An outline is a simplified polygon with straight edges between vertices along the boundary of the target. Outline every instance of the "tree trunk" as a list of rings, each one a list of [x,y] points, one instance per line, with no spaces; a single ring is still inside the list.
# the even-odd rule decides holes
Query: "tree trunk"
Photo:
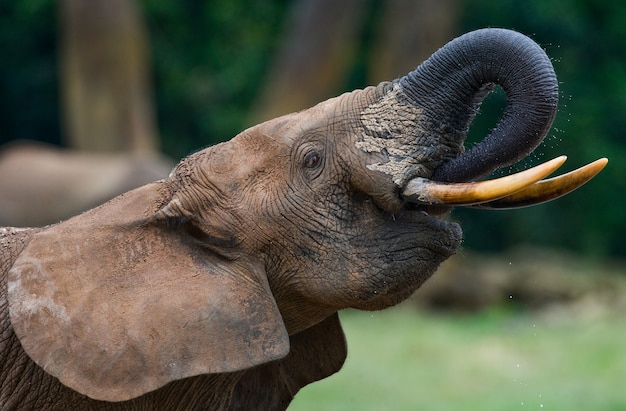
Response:
[[[283,37],[284,42],[279,52],[254,110],[251,122],[253,124],[291,112],[301,110],[335,95],[342,85],[352,64],[357,42],[363,23],[368,2],[364,0],[297,0],[294,4],[289,25]]]
[[[61,67],[65,137],[68,145],[85,151],[110,152],[129,151],[139,153],[148,153],[157,151],[157,138],[148,80],[146,32],[137,6],[133,0],[62,0],[60,4],[61,28]]]
[[[275,62],[252,113],[251,125],[280,115],[304,109],[344,91],[350,75],[361,56],[365,56],[367,66],[365,70],[368,84],[376,84],[384,80],[391,80],[411,71],[431,54],[454,37],[458,20],[458,0],[388,0],[379,2],[364,0],[299,0],[294,3],[290,24],[284,34],[284,42],[276,57]],[[373,39],[369,30],[373,30]],[[367,24],[374,24],[373,29]]]
[[[460,6],[458,0],[385,0],[382,15],[378,20],[377,34],[373,51],[370,53],[368,83],[377,84],[382,81],[395,79],[413,70],[423,61],[427,59],[430,55],[457,35]]]

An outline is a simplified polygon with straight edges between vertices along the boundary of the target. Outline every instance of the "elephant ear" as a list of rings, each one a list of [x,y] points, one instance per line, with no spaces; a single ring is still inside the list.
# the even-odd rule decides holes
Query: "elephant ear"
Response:
[[[136,189],[84,214],[34,234],[15,262],[8,275],[9,308],[12,325],[26,353],[40,366],[67,386],[94,399],[110,401],[128,400],[158,388],[172,381],[196,375],[231,372],[248,368],[284,357],[289,352],[289,339],[278,309],[270,291],[263,265],[252,257],[243,255],[234,260],[219,256],[175,224],[167,224],[154,217],[172,198],[166,180]]]

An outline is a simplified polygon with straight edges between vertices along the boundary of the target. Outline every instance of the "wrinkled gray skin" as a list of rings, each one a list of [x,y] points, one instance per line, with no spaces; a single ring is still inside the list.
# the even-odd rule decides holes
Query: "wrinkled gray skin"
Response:
[[[458,225],[438,218],[429,207],[406,204],[397,193],[410,178],[419,176],[448,181],[468,181],[526,156],[545,136],[556,110],[557,85],[549,60],[535,43],[518,34],[501,29],[474,32],[453,41],[408,75],[393,82],[342,95],[299,113],[291,114],[248,129],[230,141],[199,152],[183,160],[166,179],[129,192],[100,207],[62,223],[41,229],[0,231],[1,270],[0,307],[0,402],[5,409],[266,409],[285,409],[300,387],[339,371],[347,353],[336,312],[346,307],[375,311],[398,303],[412,294],[459,246],[462,233]],[[464,153],[463,140],[479,104],[494,82],[502,86],[509,98],[505,115],[494,132],[472,150]]]

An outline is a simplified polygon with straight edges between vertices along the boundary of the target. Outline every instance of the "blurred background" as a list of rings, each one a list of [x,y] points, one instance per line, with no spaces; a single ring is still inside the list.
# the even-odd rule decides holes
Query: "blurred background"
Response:
[[[347,409],[369,392],[359,409],[456,409],[454,402],[437,408],[438,397],[459,398],[459,404],[479,404],[476,409],[490,409],[483,396],[502,398],[492,409],[514,409],[551,403],[561,409],[626,409],[626,395],[618,384],[626,374],[626,354],[614,344],[624,343],[624,321],[618,314],[626,307],[623,283],[626,252],[624,199],[626,163],[626,3],[620,1],[570,0],[220,0],[167,2],[158,0],[0,0],[0,225],[42,225],[59,221],[138,185],[164,177],[181,157],[212,144],[230,139],[245,128],[272,117],[309,107],[339,93],[403,76],[452,38],[479,27],[503,27],[518,30],[538,42],[552,59],[560,84],[560,108],[551,133],[531,157],[513,168],[519,170],[561,154],[569,155],[564,172],[605,156],[611,161],[605,170],[587,186],[557,201],[523,210],[500,212],[456,209],[451,216],[464,226],[465,246],[413,300],[393,314],[344,314],[349,343],[363,344],[364,360],[348,360],[345,380],[332,380],[324,393],[304,390],[293,409],[318,409],[320,398],[331,399],[322,409]],[[388,370],[350,368],[350,364],[366,364],[381,348],[368,342],[383,334],[401,342],[409,325],[426,331],[405,336],[415,351],[390,350],[400,355]],[[468,145],[480,139],[497,123],[505,98],[497,91],[488,97],[471,130]],[[440,366],[426,369],[423,380],[400,392],[392,390],[414,379],[421,359],[406,360],[420,349],[432,349],[426,359]],[[467,366],[443,375],[432,393],[433,377],[450,362]],[[478,368],[490,362],[495,369],[503,360],[514,372],[505,375]],[[493,379],[463,389],[459,387],[483,372]],[[458,339],[477,347],[458,359]],[[520,369],[521,358],[535,358],[534,373]],[[355,378],[371,383],[356,384],[351,395],[344,391]],[[447,317],[432,318],[432,309],[446,309]],[[583,346],[591,350],[588,360],[576,350]],[[560,383],[551,398],[545,385]],[[431,348],[428,343],[432,334],[441,336]],[[393,374],[401,382],[384,385]],[[406,378],[400,376],[402,367],[409,367]],[[563,357],[555,364],[555,349]],[[571,405],[557,401],[571,397]],[[424,396],[433,402],[415,402]]]

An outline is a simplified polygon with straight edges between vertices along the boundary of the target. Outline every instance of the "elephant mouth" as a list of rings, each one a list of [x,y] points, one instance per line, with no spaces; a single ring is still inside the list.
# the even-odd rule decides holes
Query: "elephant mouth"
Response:
[[[420,177],[411,178],[400,192],[402,198],[427,213],[437,215],[446,211],[449,207],[460,206],[489,209],[511,209],[527,207],[551,201],[567,194],[580,187],[597,175],[606,166],[608,159],[602,158],[568,173],[553,178],[543,179],[558,169],[566,161],[566,156],[562,156],[518,173],[496,179],[476,182],[458,183],[439,182]]]
[[[497,179],[477,182],[459,183],[445,183],[419,177],[412,178],[400,191],[400,196],[403,203],[401,207],[392,211],[380,209],[388,220],[396,223],[400,222],[404,232],[415,233],[415,227],[419,227],[421,233],[436,233],[436,241],[419,242],[421,257],[418,261],[402,253],[414,248],[404,246],[392,253],[394,270],[398,269],[399,261],[406,263],[406,281],[386,281],[390,276],[382,276],[383,280],[379,285],[381,291],[375,296],[369,295],[368,301],[358,308],[367,309],[378,309],[393,305],[405,298],[430,277],[439,263],[456,252],[462,240],[460,225],[441,217],[452,207],[461,206],[489,209],[505,209],[520,208],[543,203],[560,197],[578,188],[590,180],[604,168],[608,161],[605,157],[580,168],[553,178],[545,178],[558,169],[567,160],[564,155],[542,164],[524,171]],[[430,252],[430,258],[423,259],[424,252]],[[393,278],[399,278],[396,270]]]

